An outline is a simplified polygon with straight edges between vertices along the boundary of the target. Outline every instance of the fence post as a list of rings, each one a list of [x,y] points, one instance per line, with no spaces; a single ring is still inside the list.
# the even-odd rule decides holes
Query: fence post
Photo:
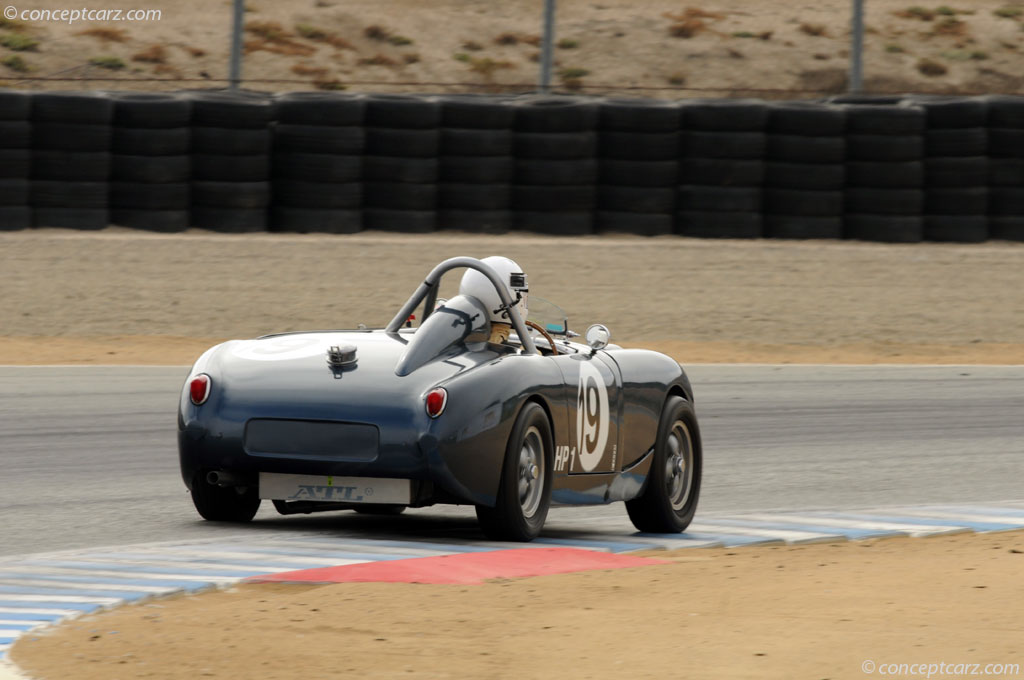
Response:
[[[863,0],[853,0],[853,5],[851,33],[851,38],[849,90],[851,94],[858,94],[862,92],[863,86],[863,52],[864,30],[864,5]]]
[[[230,89],[234,90],[239,87],[241,80],[242,37],[243,29],[243,20],[245,9],[244,0],[233,0],[233,16],[229,71]]]
[[[543,27],[543,41],[542,45],[539,89],[541,93],[547,94],[550,87],[553,56],[553,45],[555,29],[555,18],[556,0],[545,0]]]

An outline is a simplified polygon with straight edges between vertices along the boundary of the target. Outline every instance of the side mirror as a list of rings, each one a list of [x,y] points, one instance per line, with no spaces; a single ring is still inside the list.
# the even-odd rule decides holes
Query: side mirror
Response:
[[[589,327],[585,334],[586,343],[595,351],[605,348],[610,343],[610,331],[603,324],[596,324]]]

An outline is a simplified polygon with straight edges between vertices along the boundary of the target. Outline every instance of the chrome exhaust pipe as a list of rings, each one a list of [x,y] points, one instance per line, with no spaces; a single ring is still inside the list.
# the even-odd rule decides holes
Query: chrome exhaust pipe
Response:
[[[246,484],[232,473],[224,471],[210,471],[206,477],[207,483],[222,487],[232,487],[243,486]]]

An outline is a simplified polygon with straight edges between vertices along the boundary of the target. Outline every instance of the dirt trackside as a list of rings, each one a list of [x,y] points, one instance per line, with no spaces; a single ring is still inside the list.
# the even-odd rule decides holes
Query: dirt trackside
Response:
[[[12,658],[37,680],[81,680],[233,678],[546,678],[866,678],[879,675],[882,664],[1024,664],[1018,603],[1024,599],[1024,533],[1015,533],[738,549],[696,549],[648,554],[672,560],[671,564],[455,586],[363,583],[326,586],[250,585],[188,598],[163,599],[73,621],[51,632],[25,638],[13,646]],[[969,671],[931,677],[968,677]]]
[[[1024,243],[894,245],[846,242],[730,241],[615,236],[566,238],[521,234],[490,236],[447,233],[426,236],[372,233],[347,236],[265,234],[217,235],[202,231],[167,236],[111,228],[98,234],[45,229],[0,234],[0,364],[188,364],[216,340],[290,330],[384,325],[434,264],[450,256],[502,254],[515,258],[528,272],[532,295],[561,304],[578,332],[597,321],[609,325],[615,342],[662,349],[684,362],[882,363],[1024,363]]]

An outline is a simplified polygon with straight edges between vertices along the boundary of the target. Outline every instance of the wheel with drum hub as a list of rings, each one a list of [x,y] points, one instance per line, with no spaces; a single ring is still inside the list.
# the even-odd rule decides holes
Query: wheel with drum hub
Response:
[[[550,424],[542,407],[531,401],[525,405],[515,423],[506,449],[495,507],[476,505],[477,516],[484,533],[490,539],[516,541],[531,541],[539,535],[546,519],[550,503],[552,484],[551,472],[553,455],[553,441]]]
[[[209,483],[206,478],[206,471],[201,470],[193,480],[191,491],[192,500],[199,513],[205,520],[241,523],[250,522],[255,515],[261,503],[256,486],[240,487],[224,487]]]
[[[671,397],[666,403],[662,413],[654,455],[644,492],[640,497],[626,502],[627,511],[634,526],[641,531],[655,533],[678,533],[684,531],[693,519],[699,498],[702,468],[702,450],[700,434],[695,414],[690,403],[681,397]]]

